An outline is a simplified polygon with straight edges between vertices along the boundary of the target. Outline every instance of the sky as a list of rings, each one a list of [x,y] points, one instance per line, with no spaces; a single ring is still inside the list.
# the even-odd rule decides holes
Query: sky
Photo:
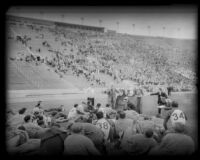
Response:
[[[18,6],[16,7],[14,6],[9,9],[7,13],[8,15],[12,15],[26,17],[37,18],[47,20],[87,25],[104,27],[107,29],[116,30],[117,32],[130,34],[150,36],[162,36],[171,38],[190,39],[197,39],[197,10],[196,6],[183,6],[174,5],[170,6],[149,6],[113,7],[115,6],[107,7],[51,7],[46,6],[44,7],[37,6],[37,7]],[[85,20],[80,20],[82,16]],[[102,20],[101,24],[98,20]],[[119,23],[117,26],[117,21]]]

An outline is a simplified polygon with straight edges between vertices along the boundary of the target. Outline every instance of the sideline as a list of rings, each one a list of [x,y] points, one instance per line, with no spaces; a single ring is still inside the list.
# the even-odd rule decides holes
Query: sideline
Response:
[[[46,89],[42,90],[36,89],[38,90],[8,90],[7,93],[7,102],[10,103],[25,102],[29,102],[41,100],[54,100],[73,99],[86,98],[91,95],[84,90],[72,89]],[[102,89],[95,89],[94,87],[95,93],[94,91],[94,96],[95,98],[100,97],[107,97],[107,95],[102,93]]]

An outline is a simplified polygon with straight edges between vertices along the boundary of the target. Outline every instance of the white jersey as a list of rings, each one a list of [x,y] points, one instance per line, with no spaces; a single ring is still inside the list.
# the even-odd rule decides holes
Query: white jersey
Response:
[[[107,107],[100,107],[98,111],[104,112],[103,113],[105,119],[107,114],[109,115],[109,112],[110,114],[113,110],[111,108]]]
[[[185,114],[183,113],[184,112],[178,109],[177,109],[173,111],[170,117],[170,119],[173,127],[175,124],[175,123],[179,123],[177,122],[184,124],[185,126],[186,121]]]
[[[68,119],[76,118],[78,114],[77,113],[77,109],[76,108],[72,108],[69,112],[68,115]]]
[[[109,123],[106,119],[101,119],[99,120],[98,120],[95,126],[96,126],[102,130],[104,134],[104,139],[107,140],[109,136],[110,129],[111,127]]]
[[[103,112],[104,119],[105,117],[106,119],[106,109],[104,107],[100,107],[98,111],[99,112]]]

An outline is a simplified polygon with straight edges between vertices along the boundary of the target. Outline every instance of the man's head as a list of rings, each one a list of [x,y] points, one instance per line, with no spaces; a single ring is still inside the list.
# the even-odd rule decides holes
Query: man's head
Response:
[[[42,101],[40,101],[42,100],[38,101],[37,105],[34,107],[40,107]]]
[[[121,119],[125,119],[126,115],[127,114],[123,111],[118,111],[119,118]]]
[[[60,124],[59,124],[55,122],[54,121],[51,125],[52,128],[60,128],[61,127]]]
[[[34,115],[38,115],[40,113],[40,109],[37,107],[36,106],[33,110]]]
[[[40,115],[36,118],[38,118],[38,120],[43,120],[43,116]]]
[[[99,108],[101,107],[101,103],[99,103],[96,105],[98,109]]]
[[[74,123],[71,127],[70,129],[72,133],[78,134],[82,132],[82,128],[80,124],[76,123]]]
[[[100,111],[96,113],[97,119],[100,119],[104,117],[103,112]]]
[[[74,104],[74,108],[77,108],[78,104]]]
[[[106,115],[107,118],[110,119],[116,119],[116,111],[113,111],[107,114]]]
[[[53,117],[59,112],[54,111],[51,113],[52,118]]]
[[[60,108],[62,111],[64,109],[64,105],[60,105],[59,109]]]
[[[126,97],[128,96],[124,97],[123,101],[127,101],[126,102],[128,101],[128,97]]]
[[[27,123],[31,121],[31,115],[27,115],[24,117],[24,121]]]
[[[178,108],[178,103],[176,101],[172,101],[171,106],[174,108]]]
[[[91,105],[91,101],[87,101],[87,105]]]
[[[45,124],[43,120],[39,120],[38,118],[37,123],[38,125],[43,127]]]
[[[22,125],[17,128],[20,130],[26,131],[24,130],[26,130],[24,126]]]
[[[147,138],[151,138],[153,135],[153,130],[150,128],[149,128],[145,131],[145,135]]]
[[[19,110],[18,113],[20,114],[24,114],[26,110],[26,108],[23,108]]]

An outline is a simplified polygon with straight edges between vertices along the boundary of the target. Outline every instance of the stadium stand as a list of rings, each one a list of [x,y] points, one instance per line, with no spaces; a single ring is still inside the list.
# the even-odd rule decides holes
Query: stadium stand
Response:
[[[12,91],[20,90],[43,89],[66,89],[95,87],[96,88],[105,88],[111,103],[106,105],[100,104],[98,107],[88,102],[78,102],[68,108],[68,110],[62,105],[59,107],[44,107],[41,100],[35,106],[29,103],[26,107],[21,109],[21,104],[15,104],[15,110],[8,108],[7,113],[6,134],[7,150],[10,154],[27,155],[61,155],[64,153],[67,155],[75,154],[82,155],[156,155],[160,153],[168,155],[172,151],[164,145],[167,144],[172,146],[174,154],[183,155],[190,155],[194,153],[196,144],[193,139],[185,131],[185,124],[177,124],[166,130],[163,126],[163,118],[142,114],[139,108],[140,104],[148,106],[152,105],[156,106],[156,97],[150,102],[146,99],[140,98],[147,92],[152,92],[161,86],[172,86],[174,91],[190,91],[195,89],[196,81],[196,72],[195,68],[196,60],[194,47],[195,41],[165,39],[158,37],[149,37],[125,35],[113,32],[108,34],[104,28],[71,24],[64,24],[53,22],[14,17],[8,17],[7,24],[7,51],[8,55],[7,68],[8,89]],[[128,91],[124,88],[129,82],[137,84],[136,88],[132,89],[133,93],[129,95]],[[190,146],[190,150],[186,152],[188,146]],[[110,90],[111,85],[116,86]],[[186,117],[182,114],[182,118]]]

